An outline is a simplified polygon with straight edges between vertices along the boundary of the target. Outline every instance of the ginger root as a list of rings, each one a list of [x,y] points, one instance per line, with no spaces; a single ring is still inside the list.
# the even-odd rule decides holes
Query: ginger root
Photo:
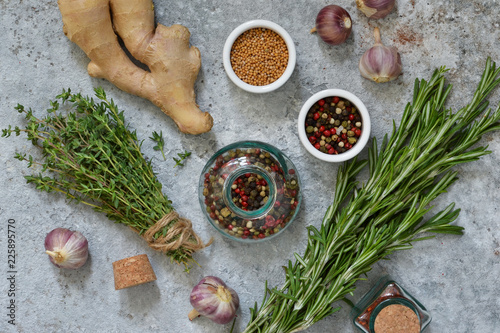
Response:
[[[88,66],[88,73],[93,77],[104,78],[126,92],[148,99],[174,120],[182,133],[199,134],[210,131],[214,119],[206,112],[201,112],[195,101],[194,84],[201,65],[200,51],[195,46],[189,47],[190,32],[186,27],[179,25],[167,27],[160,24],[154,29],[154,8],[152,0],[59,0],[58,3],[64,25],[63,30],[66,36],[83,50],[91,60]],[[134,58],[148,66],[149,71],[141,69],[131,61],[118,42],[117,34],[121,37],[127,49]]]

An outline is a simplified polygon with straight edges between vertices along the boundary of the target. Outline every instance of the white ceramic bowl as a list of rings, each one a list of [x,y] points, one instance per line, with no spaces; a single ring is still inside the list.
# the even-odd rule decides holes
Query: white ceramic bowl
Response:
[[[350,159],[356,156],[366,145],[370,136],[371,126],[370,117],[367,108],[359,98],[353,94],[347,91],[339,89],[329,89],[318,92],[308,99],[303,106],[300,111],[298,119],[298,131],[300,140],[307,151],[317,158],[329,162],[342,162]],[[357,107],[359,113],[362,119],[362,133],[357,142],[351,149],[337,155],[326,154],[316,149],[309,141],[305,128],[305,122],[307,114],[311,107],[318,101],[324,98],[332,97],[335,96],[348,100]]]
[[[279,25],[270,21],[264,20],[253,20],[242,24],[233,30],[226,40],[223,51],[223,62],[225,70],[231,81],[243,90],[254,93],[265,93],[273,91],[282,86],[290,77],[295,67],[296,61],[296,52],[293,40],[287,32]],[[231,65],[230,58],[230,54],[232,46],[236,39],[244,32],[253,28],[266,28],[272,30],[281,36],[285,42],[288,49],[289,58],[286,70],[280,78],[269,85],[259,86],[251,85],[241,80],[235,73]]]

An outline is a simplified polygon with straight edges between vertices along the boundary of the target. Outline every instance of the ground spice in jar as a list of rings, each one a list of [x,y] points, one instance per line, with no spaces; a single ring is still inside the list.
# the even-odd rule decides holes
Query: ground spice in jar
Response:
[[[421,330],[419,320],[415,312],[411,309],[403,305],[397,304],[392,304],[383,308],[378,314],[375,320],[374,329],[375,333],[420,333]]]
[[[271,84],[282,76],[286,69],[289,57],[287,47],[285,42],[281,36],[272,30],[264,28],[253,28],[240,35],[235,41],[232,46],[230,57],[231,65],[236,75],[243,81],[251,85],[260,86]]]
[[[387,277],[383,277],[353,308],[352,313],[355,326],[365,333],[419,333],[429,325],[431,318],[425,307],[408,293],[397,283]]]
[[[376,300],[367,307],[365,311],[358,316],[355,320],[357,323],[367,330],[369,330],[369,324],[370,318],[373,312],[378,305],[382,302],[389,299],[400,297],[402,297],[402,293],[399,287],[396,283],[392,283],[387,285],[383,291]]]
[[[289,169],[286,178],[284,171],[275,157],[270,152],[256,148],[238,149],[229,150],[222,155],[218,156],[214,164],[204,176],[203,187],[203,192],[205,208],[209,217],[218,228],[232,236],[243,239],[252,239],[256,240],[265,238],[280,232],[291,220],[294,216],[299,203],[299,181],[294,169]],[[224,200],[225,182],[231,172],[241,167],[247,167],[252,165],[265,171],[274,180],[275,196],[274,202],[265,215],[254,218],[243,218],[235,212],[235,208],[250,213],[263,207],[270,199],[270,185],[261,174],[250,172],[239,176],[230,186],[230,197],[234,206],[228,205]]]
[[[362,133],[363,125],[361,116],[356,106],[349,101],[339,97],[335,96],[325,98],[318,101],[310,108],[307,114],[304,126],[310,143],[318,150],[326,154],[339,154],[350,150],[357,142]]]

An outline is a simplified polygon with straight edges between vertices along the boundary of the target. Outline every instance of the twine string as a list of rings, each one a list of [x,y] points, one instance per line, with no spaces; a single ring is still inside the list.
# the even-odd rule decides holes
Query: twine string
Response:
[[[165,215],[146,231],[142,236],[151,248],[158,251],[164,252],[172,251],[182,247],[191,252],[195,252],[204,248],[212,243],[213,239],[212,239],[206,244],[204,244],[200,237],[193,230],[191,221],[185,218],[180,217],[177,212],[173,211]],[[175,220],[175,222],[168,230],[165,235],[161,235],[155,239],[154,235]]]

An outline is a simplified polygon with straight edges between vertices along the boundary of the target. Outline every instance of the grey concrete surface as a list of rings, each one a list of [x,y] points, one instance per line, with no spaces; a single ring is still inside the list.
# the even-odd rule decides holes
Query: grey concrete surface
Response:
[[[285,280],[281,266],[306,247],[306,225],[319,226],[323,215],[332,199],[337,165],[314,160],[299,143],[296,121],[301,105],[315,92],[328,88],[342,88],[357,94],[368,107],[372,118],[373,136],[380,138],[391,129],[392,119],[398,123],[405,105],[411,98],[414,78],[428,78],[436,67],[445,65],[451,69],[447,75],[454,88],[447,105],[456,109],[469,101],[488,55],[500,62],[500,1],[427,1],[399,0],[395,11],[383,20],[369,21],[357,10],[354,1],[336,1],[351,14],[354,24],[351,38],[342,46],[328,46],[308,31],[314,26],[316,13],[330,1],[227,1],[223,0],[155,1],[157,21],[166,25],[180,23],[190,28],[192,44],[201,49],[202,67],[196,84],[197,100],[201,108],[213,114],[215,125],[210,133],[198,137],[181,134],[170,119],[148,101],[122,92],[106,81],[88,77],[86,69],[89,60],[81,50],[63,35],[60,14],[55,0],[1,0],[0,5],[0,95],[1,125],[23,125],[23,120],[13,109],[17,102],[32,107],[40,116],[48,106],[48,101],[65,88],[91,95],[93,87],[102,86],[125,112],[126,119],[144,141],[143,151],[150,158],[167,194],[179,212],[192,220],[197,231],[204,239],[215,238],[213,245],[195,256],[202,267],[196,267],[188,274],[164,256],[151,250],[132,231],[81,205],[67,204],[62,196],[38,192],[22,178],[30,172],[22,163],[12,158],[15,152],[34,152],[29,143],[22,138],[0,139],[0,328],[1,332],[228,332],[231,325],[219,326],[203,318],[190,322],[187,318],[190,289],[205,275],[218,275],[238,292],[241,300],[236,330],[241,332],[249,318],[249,307],[261,300],[265,279],[274,287]],[[496,132],[482,138],[493,153],[478,161],[458,168],[460,180],[434,203],[440,208],[454,201],[462,211],[456,223],[466,228],[463,236],[442,236],[415,244],[414,249],[391,255],[390,260],[377,263],[350,299],[357,301],[383,274],[390,274],[427,307],[434,319],[426,332],[498,332],[500,325],[500,172],[500,133]],[[286,232],[274,241],[255,245],[242,245],[223,238],[205,220],[196,198],[198,178],[204,164],[216,150],[232,142],[249,139],[265,141],[278,147],[294,161],[302,178],[304,203],[298,218]],[[221,58],[224,41],[234,27],[250,19],[267,19],[282,25],[296,41],[297,67],[288,83],[277,91],[264,95],[246,93],[232,84],[224,73]],[[372,29],[380,26],[383,41],[399,48],[405,72],[396,82],[378,85],[360,78],[357,67],[359,58],[372,43]],[[50,264],[43,248],[45,234],[55,227],[67,227],[81,231],[90,242],[90,261],[78,271],[60,270]],[[120,291],[114,291],[112,261],[143,253],[148,254],[158,278],[156,282]],[[7,323],[8,305],[7,224],[13,218],[16,226],[15,327]],[[354,332],[347,305],[341,304],[344,309],[312,326],[307,332]],[[152,131],[161,131],[165,134],[168,158],[164,162],[148,138]],[[183,168],[173,168],[173,156],[185,150],[193,153]],[[492,104],[496,107],[500,100],[499,90],[492,95]]]

